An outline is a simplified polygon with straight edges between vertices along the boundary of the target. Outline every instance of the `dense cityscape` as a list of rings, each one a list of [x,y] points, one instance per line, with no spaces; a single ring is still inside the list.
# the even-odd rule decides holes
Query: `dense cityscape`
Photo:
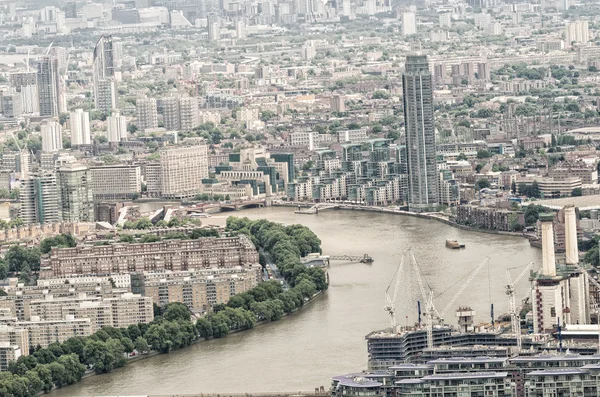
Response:
[[[342,346],[324,325],[317,338],[333,350],[315,354],[312,371],[327,386],[299,381],[305,392],[286,385],[278,374],[252,384],[242,380],[243,364],[217,379],[228,397],[232,379],[236,395],[337,397],[468,396],[600,396],[600,220],[600,4],[595,0],[304,0],[218,1],[198,0],[28,1],[0,0],[0,397],[100,395],[76,388],[103,373],[108,394],[166,395],[155,386],[118,385],[110,376],[175,352],[195,352],[203,345],[222,348],[239,332],[238,344],[264,326],[290,335],[290,352],[253,354],[252,366],[287,361],[299,367],[310,364],[292,351],[311,348],[293,343],[295,321],[311,312],[331,311],[340,295],[348,301],[339,316],[352,317],[356,284],[366,283],[381,295],[365,294],[387,318],[387,323],[357,318],[370,331]],[[170,395],[185,395],[172,374],[161,379]],[[359,352],[364,361],[339,363],[346,348]],[[196,373],[196,395],[222,392],[206,386]],[[413,233],[403,239],[384,219]],[[338,268],[357,278],[340,285]],[[399,248],[387,257],[377,255],[382,245]],[[353,240],[343,233],[362,224]],[[364,269],[380,274],[378,280],[363,276]],[[459,263],[446,274],[445,259]],[[341,368],[356,368],[352,373],[328,373]],[[384,229],[387,240],[372,239]]]

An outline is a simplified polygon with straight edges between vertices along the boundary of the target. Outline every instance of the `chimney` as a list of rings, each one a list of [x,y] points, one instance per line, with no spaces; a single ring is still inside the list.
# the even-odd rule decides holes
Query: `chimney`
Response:
[[[542,254],[543,261],[542,266],[542,274],[548,276],[556,276],[556,266],[554,242],[553,224],[554,214],[552,213],[539,214],[539,219],[541,223]]]
[[[565,231],[566,262],[566,263],[571,265],[575,265],[579,263],[578,251],[577,234],[576,214],[574,206],[571,205],[564,207]]]

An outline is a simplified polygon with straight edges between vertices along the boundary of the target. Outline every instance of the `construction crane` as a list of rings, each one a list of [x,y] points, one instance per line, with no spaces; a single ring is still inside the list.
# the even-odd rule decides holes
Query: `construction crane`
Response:
[[[45,55],[48,56],[53,45],[53,42],[51,42],[46,51]]]
[[[396,329],[395,308],[395,304],[400,283],[401,276],[405,258],[405,255],[403,255],[400,263],[390,283],[386,290],[385,295],[385,303],[384,310],[388,312],[390,316],[391,324],[393,333]],[[392,289],[392,285],[394,284],[393,291],[390,295]]]
[[[506,269],[506,295],[508,296],[509,306],[509,314],[511,318],[511,329],[517,340],[518,351],[520,351],[522,347],[522,343],[520,321],[520,315],[519,310],[517,310],[515,295],[516,295],[515,286],[525,275],[531,268],[534,263],[530,262],[513,282],[510,271],[519,268],[515,267]]]
[[[484,265],[489,264],[489,258],[485,258],[470,274],[466,281],[462,284],[460,288],[441,312],[438,312],[435,306],[433,290],[429,284],[426,285],[430,291],[426,292],[424,278],[421,274],[419,267],[413,252],[412,254],[412,260],[420,290],[425,303],[425,324],[427,332],[427,345],[429,349],[433,348],[433,328],[434,322],[437,318],[438,323],[442,324],[444,315],[451,306],[455,303],[458,298],[464,291],[480,270]]]

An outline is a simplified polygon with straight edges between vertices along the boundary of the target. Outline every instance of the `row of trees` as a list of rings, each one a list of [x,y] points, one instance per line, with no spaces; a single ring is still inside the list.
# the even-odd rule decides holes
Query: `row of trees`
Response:
[[[272,280],[260,284],[248,291],[231,297],[227,305],[215,305],[213,313],[198,320],[195,326],[202,338],[222,337],[232,330],[253,328],[257,321],[275,321],[303,306],[305,302],[317,292],[325,290],[328,285],[325,274],[321,268],[307,268],[299,262],[300,257],[312,252],[320,252],[320,239],[309,229],[300,225],[285,226],[264,220],[252,221],[247,218],[228,217],[227,222],[227,230],[232,233],[242,233],[248,235],[259,250],[262,264],[273,261],[291,288],[284,290],[280,282]]]
[[[14,245],[10,247],[2,260],[0,260],[0,279],[4,279],[10,274],[18,274],[21,281],[27,283],[30,281],[31,273],[39,270],[40,266],[40,261],[41,255],[50,252],[51,247],[74,247],[76,244],[74,237],[69,234],[61,234],[54,237],[49,237],[42,240],[39,247],[34,247],[28,248],[18,245]]]
[[[44,348],[32,348],[31,355],[19,357],[17,361],[11,362],[7,372],[0,373],[0,395],[19,397],[35,396],[41,392],[48,393],[55,387],[61,387],[78,382],[89,368],[98,373],[105,373],[122,366],[126,363],[126,354],[135,351],[145,353],[152,349],[163,352],[189,345],[198,335],[194,325],[190,320],[189,310],[182,303],[171,303],[151,323],[132,325],[125,329],[105,327],[89,337],[73,337],[62,343],[55,342]]]

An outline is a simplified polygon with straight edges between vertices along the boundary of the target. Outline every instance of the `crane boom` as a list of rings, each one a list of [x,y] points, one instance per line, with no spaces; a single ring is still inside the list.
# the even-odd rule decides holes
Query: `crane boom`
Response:
[[[399,287],[401,276],[405,258],[404,254],[400,263],[389,285],[386,290],[385,295],[385,303],[384,310],[388,312],[390,315],[392,330],[394,332],[396,327],[395,310],[395,304]],[[390,290],[394,281],[395,278],[395,283],[392,295],[390,297]]]
[[[463,284],[461,287],[450,301],[443,310],[439,314],[441,318],[451,306],[455,303],[458,298],[464,291],[480,270],[484,265],[489,264],[489,257],[486,257],[474,270],[469,277]]]
[[[523,277],[527,272],[533,266],[533,262],[530,262],[514,281],[512,279],[510,274],[510,270],[515,268],[506,269],[506,293],[508,297],[509,303],[509,314],[511,318],[511,324],[512,332],[515,336],[517,341],[517,347],[520,352],[522,344],[520,321],[519,313],[517,309],[515,297],[516,293],[514,287]]]

